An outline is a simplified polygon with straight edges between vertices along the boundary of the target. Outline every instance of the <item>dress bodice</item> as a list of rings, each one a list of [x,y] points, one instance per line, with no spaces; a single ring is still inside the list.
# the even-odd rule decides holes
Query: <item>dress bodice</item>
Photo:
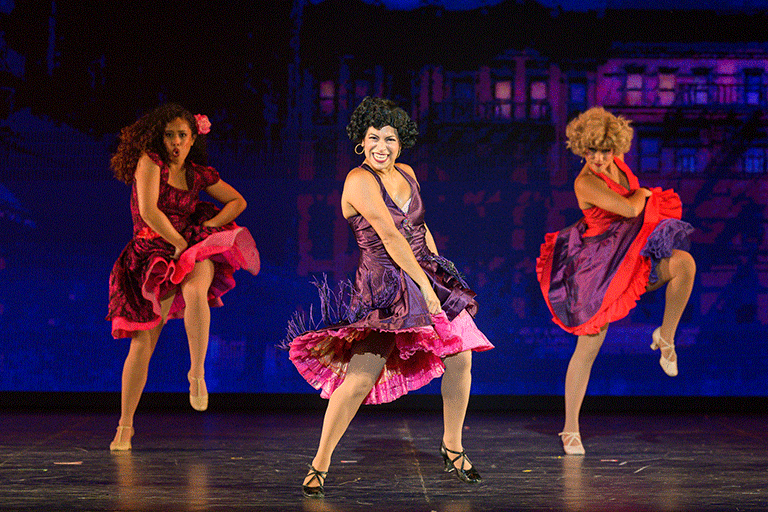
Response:
[[[396,166],[397,171],[407,180],[411,188],[411,198],[406,204],[406,211],[401,210],[388,194],[378,174],[365,164],[361,167],[373,175],[379,184],[383,199],[392,217],[396,227],[409,243],[415,255],[418,260],[424,259],[430,254],[426,244],[426,227],[424,223],[424,216],[425,210],[420,195],[418,184],[413,177]],[[361,252],[361,261],[368,258],[373,258],[377,260],[386,260],[390,259],[379,236],[368,221],[363,216],[358,214],[349,218],[348,221],[354,233],[359,248]]]
[[[220,180],[218,172],[211,167],[207,167],[188,162],[187,167],[187,179],[188,191],[171,186],[168,182],[169,168],[156,154],[148,153],[150,157],[160,168],[159,192],[157,205],[161,212],[165,214],[177,231],[181,231],[190,224],[190,219],[200,201],[199,196],[201,191]],[[135,236],[150,229],[139,213],[137,190],[135,182],[133,183],[130,206]]]
[[[588,237],[598,235],[602,233],[615,221],[623,218],[621,215],[605,210],[597,206],[593,206],[590,208],[582,210],[587,227],[583,236]],[[629,188],[626,188],[603,174],[593,172],[594,175],[603,180],[610,189],[625,197],[631,196],[639,187],[639,182],[637,178],[623,160],[614,157],[614,162],[627,177]]]

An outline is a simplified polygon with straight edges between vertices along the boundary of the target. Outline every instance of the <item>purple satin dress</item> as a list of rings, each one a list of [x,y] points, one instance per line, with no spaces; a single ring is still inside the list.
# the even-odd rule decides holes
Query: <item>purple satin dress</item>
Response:
[[[578,335],[597,334],[603,326],[626,316],[646,289],[647,285],[656,281],[655,268],[661,259],[670,257],[674,249],[687,250],[690,245],[689,236],[693,229],[691,225],[681,220],[682,208],[679,196],[671,190],[652,188],[644,210],[635,218],[626,218],[595,206],[584,211],[584,218],[572,225],[557,232],[547,234],[538,259],[536,269],[543,295],[553,316],[552,320],[566,331]],[[628,198],[639,188],[639,180],[622,160],[615,157],[614,161],[627,178],[629,188],[625,188],[603,174],[595,173],[610,189]]]
[[[474,292],[470,290],[451,262],[430,252],[425,239],[424,209],[417,182],[408,173],[396,168],[411,185],[411,199],[407,212],[402,211],[389,196],[378,175],[367,166],[362,166],[377,179],[384,200],[400,233],[406,238],[417,260],[430,280],[444,311],[438,315],[430,315],[419,287],[389,256],[380,238],[368,221],[361,214],[348,219],[361,252],[354,284],[351,288],[349,302],[340,308],[342,318],[332,319],[324,314],[325,328],[295,334],[289,344],[290,358],[304,378],[326,398],[344,381],[353,345],[376,331],[394,333],[395,345],[380,376],[364,403],[371,404],[390,402],[412,390],[418,389],[443,373],[442,358],[467,350],[486,351],[494,347],[476,326],[472,318],[477,309]],[[325,285],[320,285],[323,310],[327,311],[331,293]],[[294,320],[292,330],[299,330]]]

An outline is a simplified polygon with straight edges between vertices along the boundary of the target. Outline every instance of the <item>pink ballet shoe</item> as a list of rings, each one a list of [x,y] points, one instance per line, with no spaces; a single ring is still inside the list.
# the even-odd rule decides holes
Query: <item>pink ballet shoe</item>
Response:
[[[653,343],[649,346],[653,350],[660,349],[661,355],[659,363],[665,373],[669,376],[673,377],[678,375],[677,358],[674,346],[674,341],[670,342],[661,337],[660,332],[661,327],[657,327],[652,334]],[[666,358],[663,351],[671,348],[670,358]]]
[[[190,394],[189,398],[192,408],[198,411],[205,411],[208,407],[208,398],[207,387],[204,380],[204,377],[196,378],[188,374],[188,379],[190,383]],[[193,396],[193,388],[197,392]]]
[[[559,435],[563,444],[563,450],[568,455],[585,455],[585,450],[583,446],[579,432],[560,432]]]
[[[114,440],[110,443],[110,451],[127,451],[132,449],[131,443],[131,439],[134,432],[132,426],[118,426]]]

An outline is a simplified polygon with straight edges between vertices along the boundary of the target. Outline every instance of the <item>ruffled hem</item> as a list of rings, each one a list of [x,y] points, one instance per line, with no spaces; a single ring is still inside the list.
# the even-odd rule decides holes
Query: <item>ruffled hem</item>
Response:
[[[115,339],[132,337],[134,332],[149,330],[159,326],[161,319],[159,316],[148,322],[133,322],[123,317],[116,317],[112,319],[112,335]]]
[[[641,255],[659,260],[670,257],[675,249],[687,251],[690,247],[689,235],[694,231],[693,227],[688,223],[677,219],[665,219],[655,228],[641,252]]]
[[[229,230],[212,233],[200,242],[184,251],[177,262],[170,278],[172,283],[179,284],[192,270],[197,262],[210,259],[216,263],[225,264],[236,270],[241,268],[248,271],[253,275],[257,275],[260,269],[260,261],[259,254],[254,241],[247,229],[242,227],[237,227]]]
[[[168,315],[169,319],[183,317],[185,304],[182,294],[174,292],[186,276],[191,272],[198,261],[209,259],[214,263],[215,270],[214,277],[208,292],[208,302],[210,307],[221,307],[223,303],[220,297],[235,287],[234,271],[242,268],[255,275],[260,271],[260,258],[255,242],[246,228],[236,228],[212,233],[204,239],[186,250],[178,260],[168,260],[159,255],[152,259],[145,274],[141,287],[141,295],[152,304],[153,319],[145,322],[138,322],[123,316],[112,316],[112,337],[117,338],[132,337],[135,332],[156,327],[161,322],[161,299],[176,293]]]
[[[566,331],[576,335],[591,335],[598,334],[602,328],[607,324],[625,317],[636,305],[642,294],[645,293],[649,280],[651,268],[650,262],[645,257],[639,274],[630,282],[628,287],[624,291],[615,301],[610,302],[608,306],[602,309],[584,324],[574,327],[567,327],[553,314],[553,321]]]
[[[376,329],[377,332],[391,332],[395,334],[395,347],[386,362],[381,374],[363,403],[368,404],[388,403],[411,391],[421,388],[444,372],[442,358],[467,350],[488,350],[494,347],[477,328],[468,313],[464,312],[450,323],[444,312],[431,316],[434,324],[403,329],[392,330]],[[320,390],[322,398],[329,398],[345,378],[353,344],[367,337],[374,329],[359,325],[353,325],[307,332],[290,342],[290,358],[299,372],[310,385]]]

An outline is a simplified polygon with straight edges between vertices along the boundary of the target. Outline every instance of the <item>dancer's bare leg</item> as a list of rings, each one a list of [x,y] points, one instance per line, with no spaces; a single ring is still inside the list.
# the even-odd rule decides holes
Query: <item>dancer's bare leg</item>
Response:
[[[214,276],[214,264],[209,260],[204,260],[196,263],[193,269],[181,284],[181,291],[185,302],[184,323],[189,345],[190,357],[190,366],[189,377],[199,379],[204,378],[204,365],[208,347],[211,314],[208,302],[208,292]],[[194,381],[190,380],[190,392],[192,396],[207,395],[204,381]]]
[[[466,351],[444,358],[445,370],[441,384],[441,390],[443,401],[444,427],[443,442],[446,448],[455,452],[463,452],[462,437],[463,427],[470,394],[472,355],[472,351]],[[460,458],[453,464],[459,468],[462,462]]]
[[[687,251],[673,250],[671,257],[662,259],[658,265],[656,270],[659,280],[646,288],[650,291],[655,290],[666,284],[665,301],[665,308],[660,333],[662,338],[672,343],[680,320],[690,297],[696,272],[696,265],[694,259]],[[661,347],[662,356],[671,361],[677,361],[674,352],[674,347]]]
[[[565,382],[565,419],[564,432],[579,432],[579,414],[586,391],[593,363],[606,336],[608,325],[607,323],[598,334],[578,336],[576,348],[568,366]]]
[[[312,466],[319,471],[327,471],[330,465],[332,453],[358,410],[361,404],[372,388],[381,373],[387,358],[394,347],[394,335],[385,333],[373,334],[353,347],[353,353],[348,366],[347,373],[342,383],[332,394],[329,400],[323,423],[320,441],[317,452],[312,462]],[[311,475],[304,479],[305,486],[311,481]]]
[[[122,376],[121,403],[121,416],[119,422],[119,426],[132,428],[134,415],[147,380],[148,366],[158,340],[161,331],[166,321],[174,296],[172,295],[161,301],[161,322],[153,329],[137,332],[131,340],[129,351],[125,361]],[[121,434],[118,432],[117,438]]]

